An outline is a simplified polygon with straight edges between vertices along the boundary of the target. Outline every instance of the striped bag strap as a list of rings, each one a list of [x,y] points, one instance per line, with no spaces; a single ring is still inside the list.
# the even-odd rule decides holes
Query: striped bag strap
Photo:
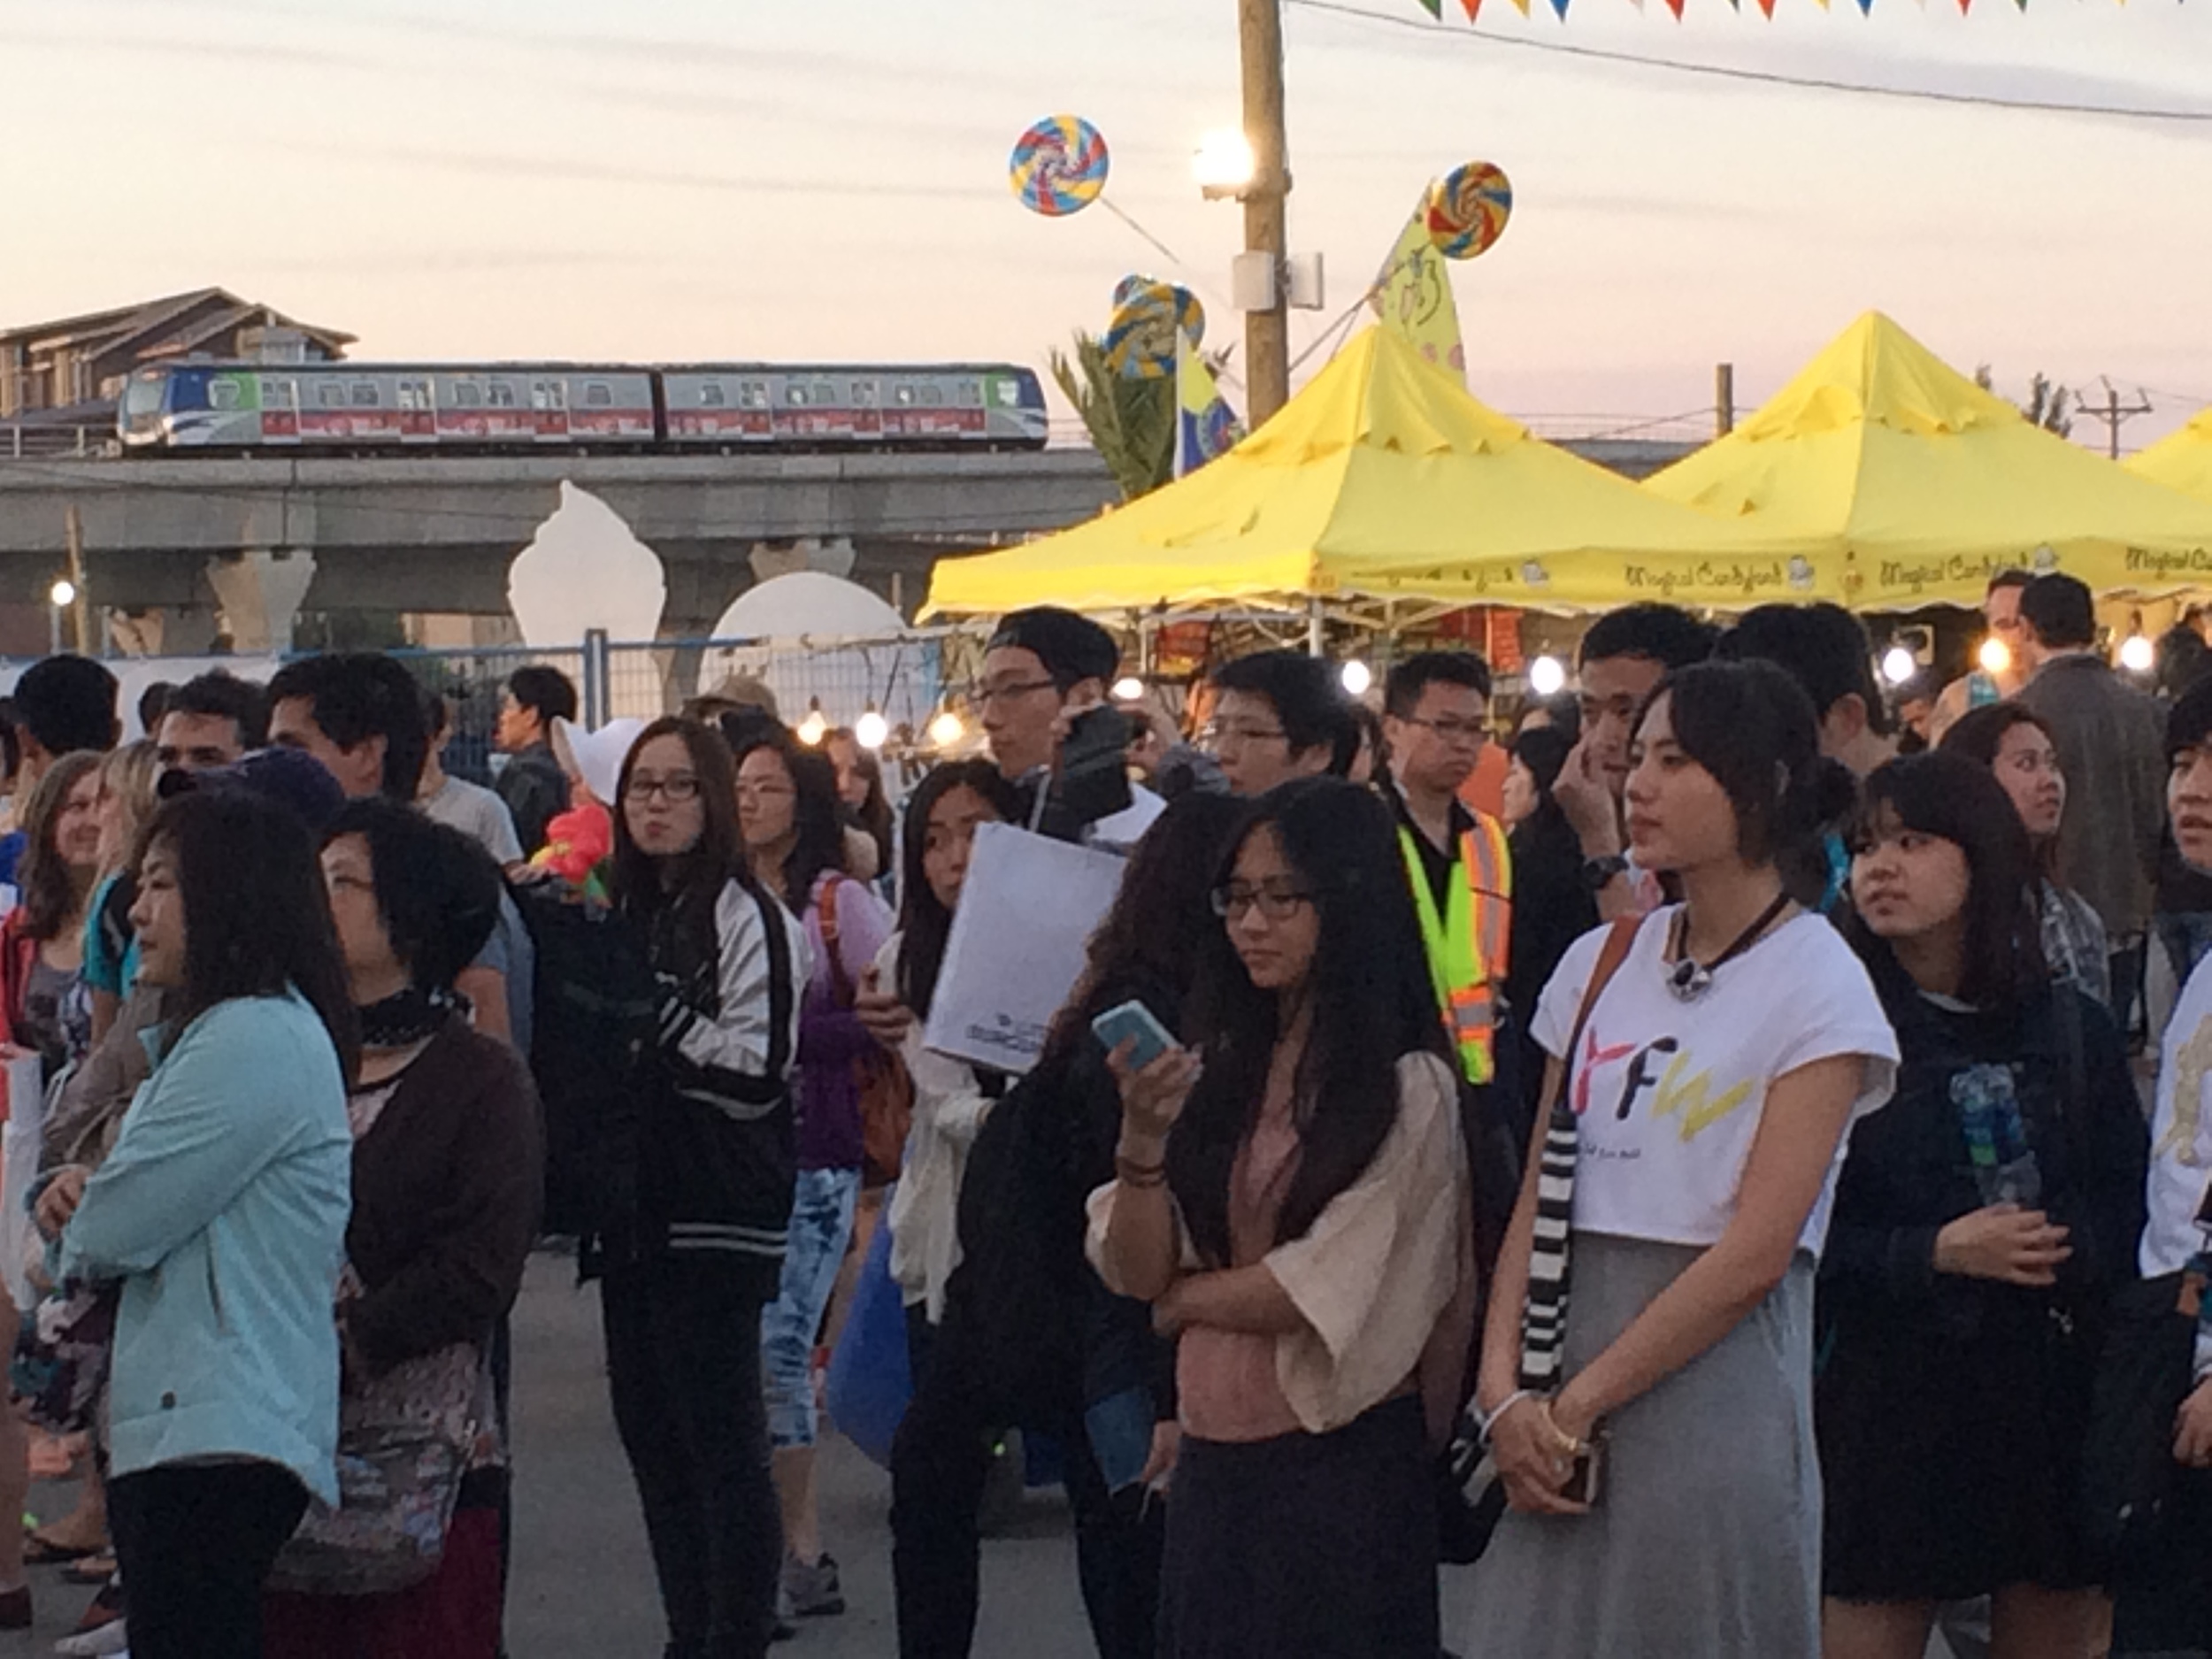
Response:
[[[1579,1136],[1579,1119],[1571,1104],[1571,1079],[1583,1034],[1599,998],[1626,957],[1643,918],[1627,916],[1613,923],[1586,985],[1558,1075],[1558,1084],[1545,1112],[1546,1130],[1540,1157],[1538,1195],[1523,1321],[1523,1347],[1518,1386],[1532,1391],[1550,1392],[1559,1381],[1570,1285],[1571,1217]]]

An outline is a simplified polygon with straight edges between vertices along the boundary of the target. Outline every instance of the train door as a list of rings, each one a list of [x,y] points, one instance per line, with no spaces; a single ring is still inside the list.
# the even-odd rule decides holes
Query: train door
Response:
[[[400,438],[406,443],[434,443],[438,437],[436,404],[432,377],[426,375],[403,374],[398,379],[396,390]]]
[[[539,442],[565,442],[569,438],[568,391],[565,379],[558,377],[541,377],[532,380],[531,400],[534,435]]]

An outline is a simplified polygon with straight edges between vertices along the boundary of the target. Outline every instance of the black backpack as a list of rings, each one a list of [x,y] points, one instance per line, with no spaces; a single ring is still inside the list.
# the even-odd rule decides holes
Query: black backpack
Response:
[[[546,1188],[543,1227],[546,1233],[590,1238],[634,1207],[636,1102],[641,1055],[654,1032],[656,983],[639,931],[603,904],[588,902],[562,880],[541,879],[513,883],[511,892],[531,932],[535,953],[530,1064],[545,1110]]]

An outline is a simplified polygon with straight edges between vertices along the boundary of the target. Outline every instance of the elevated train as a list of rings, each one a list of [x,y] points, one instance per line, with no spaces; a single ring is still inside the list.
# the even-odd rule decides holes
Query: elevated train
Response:
[[[887,450],[1042,449],[1047,441],[1047,409],[1035,372],[1010,365],[833,365],[741,364],[652,367],[557,364],[386,365],[348,362],[274,364],[186,360],[134,371],[119,402],[118,433],[126,454],[280,451],[507,452],[534,449],[678,453],[856,449]]]

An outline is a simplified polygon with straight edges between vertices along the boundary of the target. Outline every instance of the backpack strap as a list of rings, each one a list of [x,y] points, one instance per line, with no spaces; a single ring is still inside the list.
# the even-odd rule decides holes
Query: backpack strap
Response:
[[[1644,918],[1631,916],[1615,921],[1603,944],[1583,995],[1550,1099],[1546,1103],[1546,1130],[1539,1163],[1538,1197],[1523,1323],[1523,1350],[1518,1386],[1534,1392],[1547,1392],[1559,1381],[1568,1300],[1573,1198],[1579,1144],[1579,1119],[1571,1104],[1571,1080],[1582,1037],[1597,1002],[1624,961]]]

